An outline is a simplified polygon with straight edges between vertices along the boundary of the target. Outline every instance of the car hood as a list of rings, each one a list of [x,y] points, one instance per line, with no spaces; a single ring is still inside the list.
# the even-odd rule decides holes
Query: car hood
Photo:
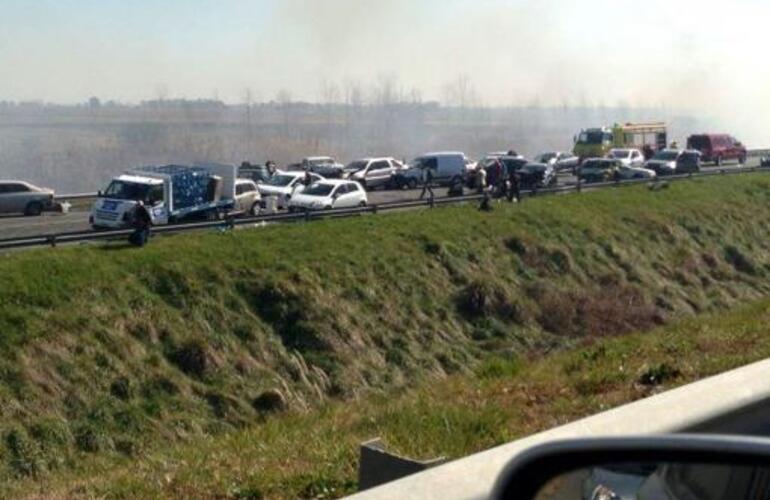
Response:
[[[645,168],[658,168],[662,167],[669,168],[675,168],[677,162],[673,161],[657,160],[650,160],[645,164]]]
[[[299,193],[293,196],[290,202],[291,205],[298,206],[312,207],[313,206],[323,206],[332,205],[333,202],[331,198],[327,196],[312,196]]]
[[[269,185],[261,184],[257,187],[261,195],[272,195],[291,194],[293,188],[288,186],[275,186]]]

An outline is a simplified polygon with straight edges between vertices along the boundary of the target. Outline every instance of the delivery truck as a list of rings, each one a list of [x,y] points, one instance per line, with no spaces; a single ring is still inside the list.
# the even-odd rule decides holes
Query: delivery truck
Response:
[[[142,207],[142,212],[149,215],[151,225],[160,225],[171,224],[191,218],[217,218],[233,210],[235,201],[235,190],[237,171],[236,166],[215,164],[197,164],[192,166],[174,165],[141,167],[126,172],[113,178],[104,192],[99,192],[90,216],[90,223],[95,228],[107,228],[114,229],[131,227],[138,207]]]

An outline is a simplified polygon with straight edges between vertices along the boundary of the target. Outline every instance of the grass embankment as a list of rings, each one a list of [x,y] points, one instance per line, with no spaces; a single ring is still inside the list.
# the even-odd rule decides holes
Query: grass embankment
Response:
[[[277,227],[226,234],[199,234],[158,240],[143,250],[108,247],[69,248],[4,256],[0,261],[0,414],[3,432],[1,477],[7,480],[35,477],[116,461],[135,461],[151,475],[184,456],[188,464],[178,470],[201,477],[191,481],[210,493],[227,494],[242,486],[265,492],[308,493],[324,487],[350,489],[353,476],[353,441],[381,432],[404,452],[461,454],[599,408],[589,402],[607,389],[607,405],[635,396],[612,397],[613,378],[579,382],[588,399],[575,399],[568,386],[583,378],[551,365],[522,365],[535,374],[526,397],[556,404],[535,420],[512,394],[508,409],[472,375],[482,359],[519,353],[520,359],[606,336],[653,327],[675,317],[719,311],[769,294],[770,179],[760,175],[681,182],[655,193],[641,187],[531,200],[521,206],[502,206],[489,215],[467,207]],[[326,406],[319,414],[302,412],[328,400],[399,388],[452,373],[461,373],[438,387],[401,396],[392,405],[377,397],[354,407]],[[184,497],[185,477],[168,470],[160,485]],[[152,455],[170,442],[194,440],[197,446],[164,455]],[[109,486],[134,492],[140,481],[125,474]],[[565,387],[564,397],[537,385],[537,372],[544,383]],[[210,436],[248,426],[254,429],[212,441]],[[270,463],[284,467],[283,472],[263,475],[260,468]],[[320,444],[319,451],[297,442],[301,434]],[[646,361],[627,352],[630,367]],[[469,437],[442,441],[443,432]],[[287,416],[273,419],[268,416],[287,407]],[[216,467],[243,458],[240,467]],[[511,364],[506,361],[499,365],[503,375]],[[478,397],[459,400],[478,389]]]

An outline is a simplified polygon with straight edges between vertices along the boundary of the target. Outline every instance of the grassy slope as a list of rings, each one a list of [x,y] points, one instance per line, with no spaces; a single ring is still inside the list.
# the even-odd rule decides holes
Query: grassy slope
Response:
[[[0,416],[3,433],[0,476],[9,478],[79,467],[85,454],[143,456],[161,443],[205,437],[262,421],[266,412],[255,400],[265,390],[279,390],[295,411],[315,406],[331,397],[352,397],[373,390],[409,386],[423,378],[468,371],[491,353],[534,353],[577,344],[587,339],[651,327],[673,317],[724,310],[734,304],[767,296],[770,179],[761,175],[682,182],[655,193],[640,187],[537,200],[483,214],[470,207],[267,228],[234,234],[191,235],[159,240],[144,250],[89,247],[25,253],[0,257]],[[488,441],[474,439],[471,449],[500,439],[494,432]],[[339,453],[349,455],[341,440]]]
[[[79,497],[193,498],[335,497],[354,491],[359,443],[378,435],[395,451],[426,458],[438,456],[459,457],[631,401],[770,356],[770,300],[764,300],[725,314],[700,316],[647,332],[596,341],[590,345],[548,355],[544,358],[494,357],[478,365],[472,374],[453,375],[439,382],[404,391],[372,395],[349,405],[336,401],[311,412],[292,412],[247,429],[155,452],[137,461],[113,457],[89,458],[77,470],[41,481],[27,480],[5,485],[0,491],[7,497],[44,491],[44,496]]]

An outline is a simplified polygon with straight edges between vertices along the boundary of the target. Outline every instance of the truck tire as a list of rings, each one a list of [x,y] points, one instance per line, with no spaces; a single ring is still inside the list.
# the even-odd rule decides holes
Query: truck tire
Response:
[[[43,204],[37,201],[33,201],[29,202],[25,208],[24,214],[28,216],[37,216],[41,215],[43,211]]]

